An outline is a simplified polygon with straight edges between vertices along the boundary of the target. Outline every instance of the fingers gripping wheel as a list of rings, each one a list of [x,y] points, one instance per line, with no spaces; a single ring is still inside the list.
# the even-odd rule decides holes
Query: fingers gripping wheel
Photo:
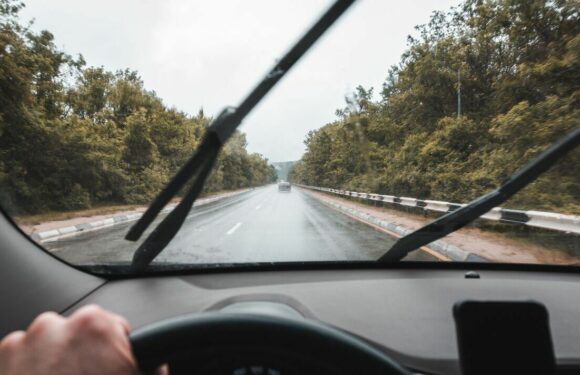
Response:
[[[335,329],[309,321],[286,319],[267,316],[243,314],[208,313],[174,318],[149,325],[131,333],[130,338],[135,356],[142,371],[148,372],[165,363],[169,363],[172,375],[185,371],[198,374],[231,374],[244,373],[249,375],[254,373],[290,375],[295,374],[345,374],[390,375],[409,375],[410,373],[381,352],[361,340]],[[243,363],[246,358],[248,363]]]

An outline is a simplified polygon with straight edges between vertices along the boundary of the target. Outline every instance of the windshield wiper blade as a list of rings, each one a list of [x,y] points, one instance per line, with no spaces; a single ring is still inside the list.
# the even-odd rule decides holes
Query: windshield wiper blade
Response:
[[[399,261],[413,251],[447,235],[465,226],[498,205],[506,201],[523,188],[536,179],[580,143],[580,127],[578,127],[543,152],[525,166],[506,179],[499,188],[477,198],[466,205],[439,218],[417,230],[401,238],[380,258],[377,262],[394,262]]]
[[[191,178],[195,176],[192,186],[181,201],[153,231],[136,251],[133,257],[132,266],[137,271],[144,270],[164,249],[181,227],[195,200],[199,195],[201,191],[221,148],[232,135],[245,117],[264,97],[290,69],[356,0],[337,0],[309,30],[275,66],[271,69],[263,80],[257,85],[237,108],[230,107],[225,109],[209,127],[198,149],[155,199],[137,223],[131,227],[125,238],[131,241],[137,241],[163,208]]]
[[[231,108],[226,108],[212,123],[194,154],[189,159],[158,195],[141,217],[130,229],[124,238],[131,241],[137,241],[142,234],[156,217],[163,208],[179,191],[192,177],[198,175],[193,185],[203,184],[205,180],[199,173],[205,163],[214,163],[215,159],[211,160],[210,156],[221,148],[222,144],[219,139],[220,129],[224,129],[225,125],[232,126],[232,116],[235,110]],[[183,205],[187,205],[187,200],[183,199],[175,209],[179,212],[178,208]],[[234,128],[231,133],[236,129]]]

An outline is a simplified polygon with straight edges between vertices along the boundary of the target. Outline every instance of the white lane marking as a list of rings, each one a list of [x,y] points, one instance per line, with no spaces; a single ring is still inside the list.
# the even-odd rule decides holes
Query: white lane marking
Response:
[[[255,209],[258,210],[260,209],[262,205],[260,203],[258,206],[257,205]]]
[[[239,223],[238,223],[231,228],[226,234],[229,235],[233,234],[242,224],[240,221]]]

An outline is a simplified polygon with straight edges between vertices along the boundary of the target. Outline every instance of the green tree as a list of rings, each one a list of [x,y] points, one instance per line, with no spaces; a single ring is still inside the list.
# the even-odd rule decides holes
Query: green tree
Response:
[[[498,185],[504,178],[578,124],[580,68],[580,8],[577,0],[468,0],[447,12],[435,12],[428,23],[417,27],[418,36],[411,37],[399,64],[390,69],[384,83],[380,101],[372,102],[372,91],[359,87],[347,101],[347,107],[337,111],[338,120],[308,134],[305,141],[306,152],[290,174],[293,181],[315,185],[444,200],[468,201]],[[580,213],[580,176],[577,172],[579,150],[509,202],[508,206]],[[461,94],[461,117],[458,116],[457,97],[460,88]]]

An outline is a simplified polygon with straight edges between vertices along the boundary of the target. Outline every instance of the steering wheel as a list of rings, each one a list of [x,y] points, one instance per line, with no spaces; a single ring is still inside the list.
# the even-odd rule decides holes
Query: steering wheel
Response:
[[[409,375],[411,374],[383,353],[357,338],[333,328],[311,321],[253,314],[232,314],[220,312],[190,315],[164,320],[133,331],[130,335],[130,339],[135,357],[141,370],[146,373],[152,371],[164,363],[169,363],[172,375],[183,373],[193,374],[256,375],[328,374]]]

